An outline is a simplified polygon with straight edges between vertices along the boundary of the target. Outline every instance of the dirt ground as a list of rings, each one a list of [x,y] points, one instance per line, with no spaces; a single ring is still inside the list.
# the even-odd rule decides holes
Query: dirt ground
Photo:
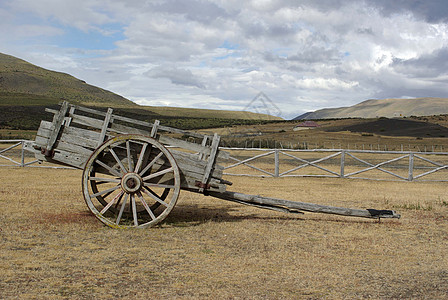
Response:
[[[301,215],[286,214],[258,209],[182,191],[177,205],[161,226],[142,230],[117,230],[106,227],[90,214],[81,196],[81,172],[76,170],[59,170],[35,168],[0,168],[0,299],[114,299],[128,297],[135,299],[162,298],[195,299],[364,299],[368,298],[379,299],[448,299],[448,198],[445,183],[392,182],[321,178],[260,178],[228,177],[234,184],[229,190],[300,201],[356,208],[394,209],[403,216],[398,220],[375,220],[308,213]]]

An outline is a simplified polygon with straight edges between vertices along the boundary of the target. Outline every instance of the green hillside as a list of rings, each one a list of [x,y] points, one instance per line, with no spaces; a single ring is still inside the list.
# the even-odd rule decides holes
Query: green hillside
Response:
[[[137,106],[137,105],[123,97],[106,90],[90,85],[85,82],[65,73],[57,72],[44,69],[12,56],[0,53],[0,99],[3,104],[14,102],[18,98],[22,99],[29,105],[48,103],[54,103],[63,99],[73,103],[84,104],[90,104],[94,103],[115,106]]]
[[[42,119],[48,119],[49,114],[44,112],[46,107],[58,109],[60,101],[65,100],[71,103],[101,109],[112,107],[116,113],[137,119],[149,121],[160,120],[163,125],[186,129],[197,129],[229,126],[241,124],[258,124],[280,119],[272,116],[241,111],[225,111],[205,109],[146,106],[140,106],[125,98],[106,90],[88,84],[68,74],[47,70],[12,56],[0,53],[0,138],[21,137],[14,132],[23,130],[36,131]]]

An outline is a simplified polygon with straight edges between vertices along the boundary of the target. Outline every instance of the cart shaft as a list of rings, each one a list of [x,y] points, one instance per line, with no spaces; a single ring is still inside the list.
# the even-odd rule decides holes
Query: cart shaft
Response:
[[[334,214],[338,215],[358,217],[378,219],[383,218],[400,218],[399,214],[392,210],[362,209],[357,209],[337,207],[301,202],[279,199],[255,195],[251,195],[235,192],[227,191],[223,193],[213,192],[207,193],[211,196],[225,200],[236,202],[261,208],[270,209],[279,211],[295,213],[304,211],[318,213]]]

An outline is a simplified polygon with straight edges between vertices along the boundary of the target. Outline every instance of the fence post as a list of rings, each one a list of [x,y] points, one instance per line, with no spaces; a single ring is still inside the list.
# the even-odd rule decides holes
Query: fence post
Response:
[[[24,156],[25,158],[25,152],[24,145],[25,141],[23,139],[21,142],[21,167],[24,167],[25,165],[25,161]]]
[[[345,150],[341,150],[341,164],[340,168],[341,166],[340,173],[340,178],[344,178],[345,177],[344,173],[345,163]]]
[[[279,150],[277,149],[276,148],[274,153],[275,163],[275,170],[274,175],[275,177],[279,177]]]
[[[410,153],[409,156],[409,166],[408,181],[413,181],[413,177],[414,161],[414,153]]]

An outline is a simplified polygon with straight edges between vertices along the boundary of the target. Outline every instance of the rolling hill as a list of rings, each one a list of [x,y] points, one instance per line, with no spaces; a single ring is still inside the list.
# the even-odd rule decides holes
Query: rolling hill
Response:
[[[112,107],[117,114],[141,120],[150,121],[157,119],[164,125],[185,129],[196,129],[237,125],[242,124],[256,124],[283,119],[267,115],[243,111],[228,111],[204,109],[146,106],[141,106],[121,96],[89,84],[68,74],[52,71],[36,66],[16,57],[0,53],[0,130],[8,130],[8,137],[14,137],[14,133],[10,133],[11,130],[37,130],[41,119],[48,119],[48,114],[44,112],[46,107],[57,109],[59,101],[66,100],[72,103],[104,110],[108,107]]]
[[[3,105],[12,103],[16,103],[17,98],[25,99],[30,105],[47,103],[56,103],[63,99],[72,103],[83,104],[107,104],[113,106],[119,106],[134,107],[138,105],[123,97],[106,90],[90,85],[83,81],[68,74],[52,71],[36,66],[18,58],[8,55],[0,53],[0,98]]]
[[[129,100],[121,96],[108,91],[88,84],[82,80],[76,78],[68,74],[52,71],[36,66],[16,57],[0,53],[0,106],[21,105],[21,106],[38,105],[56,105],[62,100],[66,100],[72,103],[90,106],[105,106],[117,108],[135,109],[139,110],[144,115],[146,110],[151,115],[155,115],[169,117],[219,119],[248,120],[283,120],[278,117],[244,111],[232,111],[205,109],[147,106],[140,106]]]
[[[448,98],[415,98],[411,99],[395,99],[367,100],[355,105],[348,107],[322,109],[314,112],[309,112],[294,118],[294,120],[305,119],[323,119],[346,118],[371,118],[386,117],[390,118],[395,117],[424,116],[448,114]]]

